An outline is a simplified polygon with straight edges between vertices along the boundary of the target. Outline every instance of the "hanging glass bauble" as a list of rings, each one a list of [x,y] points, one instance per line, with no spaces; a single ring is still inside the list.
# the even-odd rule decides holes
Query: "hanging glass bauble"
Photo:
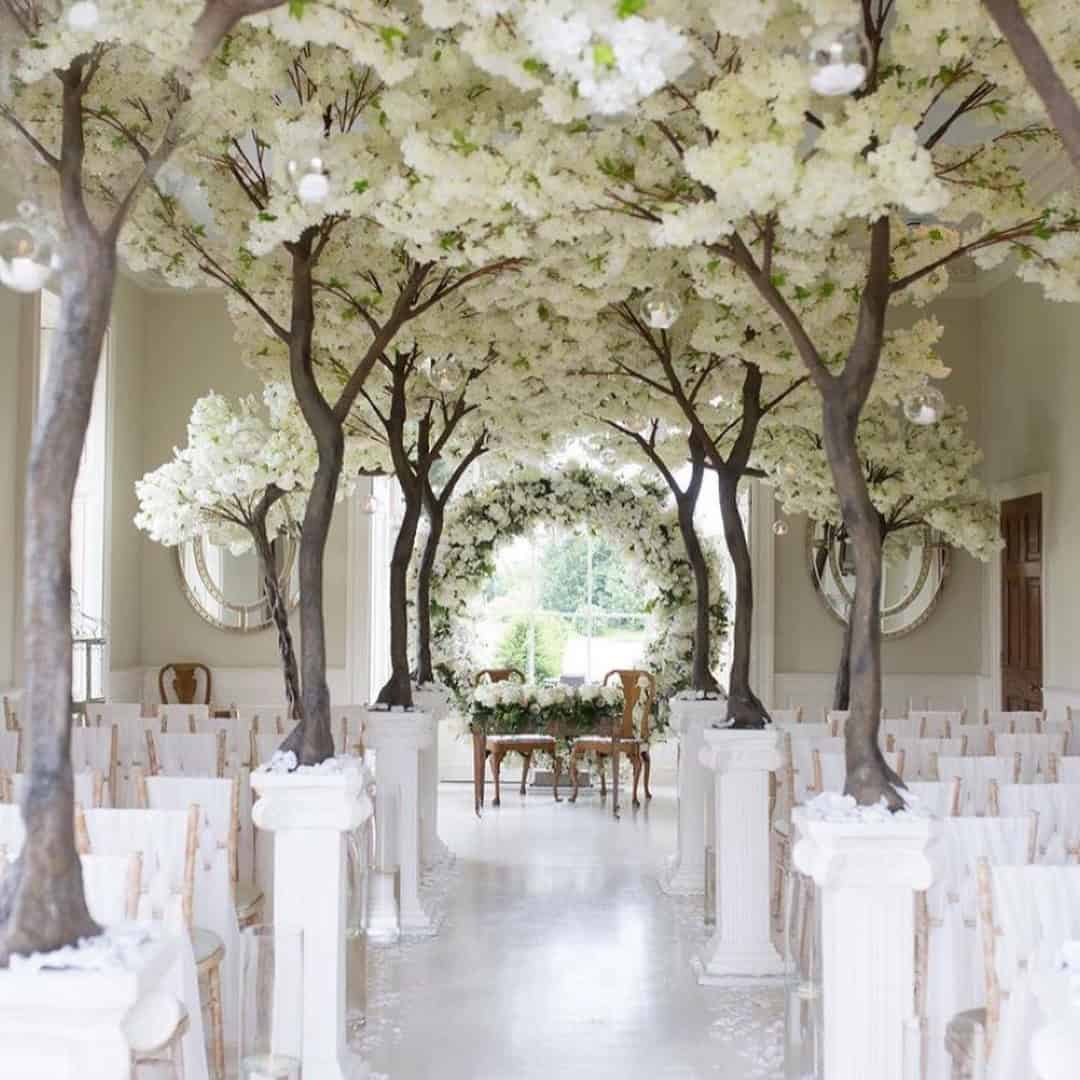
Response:
[[[642,300],[640,310],[641,316],[646,325],[653,329],[667,330],[673,326],[681,313],[681,306],[679,300],[674,294],[662,291],[648,293]]]
[[[464,372],[461,364],[452,354],[447,356],[431,357],[429,363],[429,373],[432,383],[441,393],[448,394],[456,390],[461,384],[464,377]]]
[[[67,22],[71,29],[78,31],[91,31],[97,26],[100,14],[98,5],[90,0],[79,0],[69,7],[67,13]]]
[[[779,470],[780,475],[786,480],[793,480],[797,478],[798,474],[798,467],[795,462],[787,461],[780,465]]]
[[[41,289],[61,265],[55,234],[39,217],[35,207],[29,203],[21,203],[18,208],[19,220],[0,223],[0,283],[18,292],[31,293]]]
[[[294,190],[300,202],[305,205],[318,205],[326,200],[330,192],[330,183],[321,158],[313,157],[304,161],[290,160],[286,167]]]
[[[775,535],[779,537],[787,536],[789,529],[787,521],[781,517],[773,523],[772,529]]]
[[[360,508],[363,514],[372,515],[376,513],[379,505],[378,500],[375,495],[368,495],[362,499]]]
[[[903,409],[905,417],[912,423],[922,426],[929,426],[938,422],[943,416],[946,406],[946,402],[943,393],[935,387],[927,384],[909,393],[903,400]]]
[[[856,25],[847,26],[834,24],[820,28],[810,36],[808,48],[808,60],[810,67],[810,86],[815,92],[827,96],[840,96],[853,93],[865,83],[869,71],[870,59],[870,48],[862,29]]]

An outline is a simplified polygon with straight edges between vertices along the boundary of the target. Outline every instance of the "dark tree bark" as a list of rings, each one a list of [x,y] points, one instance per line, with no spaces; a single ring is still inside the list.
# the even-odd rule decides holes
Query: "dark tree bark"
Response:
[[[1061,137],[1074,168],[1080,169],[1080,108],[1060,77],[1041,42],[1025,18],[1019,0],[983,0],[985,6],[1013,51],[1029,82],[1041,99],[1051,121]]]
[[[381,704],[411,708],[413,704],[411,675],[408,652],[409,627],[408,618],[408,576],[422,509],[422,503],[419,491],[404,491],[405,511],[392,554],[389,583],[390,601],[390,643],[391,675],[376,699]]]
[[[287,700],[291,719],[301,721],[303,716],[300,677],[289,624],[287,604],[283,593],[271,543],[266,526],[267,514],[276,501],[285,493],[272,485],[254,511],[249,528],[254,540],[255,549],[259,560],[265,594],[277,634],[279,651]]]
[[[335,755],[330,720],[330,698],[327,680],[324,605],[324,557],[344,456],[344,435],[342,425],[319,390],[313,366],[312,343],[314,329],[313,270],[317,229],[309,229],[289,248],[292,256],[292,314],[289,334],[290,372],[294,393],[317,446],[318,462],[302,525],[299,562],[302,690],[302,718],[280,748],[295,753],[299,764],[315,765]]]
[[[834,711],[845,711],[849,709],[850,703],[850,668],[852,633],[851,612],[849,607],[843,630],[841,654],[834,685],[833,703],[832,707]]]

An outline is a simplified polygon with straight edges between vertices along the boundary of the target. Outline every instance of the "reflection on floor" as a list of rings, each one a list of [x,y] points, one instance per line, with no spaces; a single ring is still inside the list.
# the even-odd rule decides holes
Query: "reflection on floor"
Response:
[[[542,1080],[587,1077],[609,1080],[689,1080],[705,1076],[738,1080],[777,1080],[781,1076],[782,995],[779,990],[722,990],[698,987],[688,961],[702,940],[700,901],[668,899],[656,886],[654,869],[675,844],[675,793],[661,788],[647,810],[626,811],[618,823],[592,794],[573,806],[532,791],[523,800],[511,785],[504,787],[503,806],[475,819],[468,785],[444,785],[440,793],[441,834],[457,857],[454,867],[434,882],[433,892],[446,917],[437,939],[370,949],[369,1019],[362,1052],[373,1072],[397,1080]]]

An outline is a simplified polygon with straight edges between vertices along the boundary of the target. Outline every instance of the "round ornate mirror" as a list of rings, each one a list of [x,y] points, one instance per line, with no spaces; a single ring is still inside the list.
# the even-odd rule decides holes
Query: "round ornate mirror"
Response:
[[[177,549],[180,574],[185,593],[195,609],[205,620],[220,629],[245,632],[258,631],[272,622],[256,553],[252,550],[235,557],[226,546],[217,546],[204,536],[188,541]],[[272,544],[287,609],[295,608],[299,598],[298,547],[294,537],[279,535]]]
[[[949,548],[927,527],[918,527],[887,539],[883,567],[881,614],[883,638],[896,638],[912,632],[928,618],[939,599],[949,568]],[[849,542],[837,526],[810,521],[807,530],[809,566],[814,589],[829,611],[844,623],[854,595],[854,556]]]

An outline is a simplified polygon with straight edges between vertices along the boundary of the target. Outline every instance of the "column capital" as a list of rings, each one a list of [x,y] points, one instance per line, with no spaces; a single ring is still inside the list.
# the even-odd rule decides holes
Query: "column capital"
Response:
[[[436,724],[433,712],[419,708],[405,711],[369,710],[365,716],[363,737],[365,744],[373,749],[425,749],[432,745],[435,737]]]
[[[779,732],[772,728],[756,730],[719,729],[709,728],[704,733],[705,746],[700,752],[700,762],[709,770],[720,773],[744,771],[772,772],[782,767],[783,760],[780,748]]]
[[[251,773],[251,787],[259,796],[252,809],[253,822],[257,827],[272,832],[291,829],[349,832],[359,827],[372,816],[373,808],[366,791],[367,779],[359,759],[341,759],[351,763],[337,771],[302,768],[291,773],[283,773],[257,770]]]
[[[721,722],[726,718],[727,702],[725,698],[703,699],[692,699],[670,698],[669,705],[671,726],[678,734],[683,734],[695,727],[699,729],[707,728],[717,721]]]
[[[933,867],[926,851],[940,833],[940,826],[934,819],[902,813],[881,820],[859,821],[826,820],[803,806],[793,811],[793,824],[799,838],[793,852],[794,863],[801,872],[813,878],[818,887],[837,888],[869,888],[892,887],[919,891],[927,889],[933,880]]]

